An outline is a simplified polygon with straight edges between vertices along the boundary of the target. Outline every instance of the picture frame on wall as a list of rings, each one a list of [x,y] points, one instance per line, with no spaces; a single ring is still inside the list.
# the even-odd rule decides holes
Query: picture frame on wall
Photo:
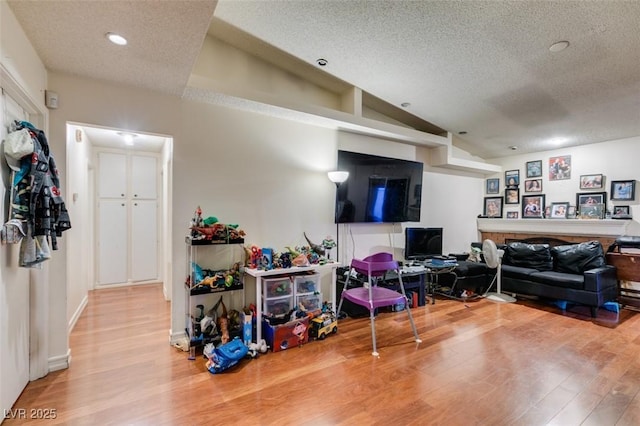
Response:
[[[489,178],[491,179],[486,179],[486,194],[498,194],[499,192],[499,182],[500,182],[499,178]]]
[[[557,202],[551,204],[551,209],[550,218],[555,219],[566,219],[568,214],[569,202]]]
[[[581,218],[581,213],[580,206],[585,205],[603,204],[606,212],[606,204],[607,192],[585,192],[583,193],[576,193],[576,199],[577,213]]]
[[[506,188],[505,191],[505,204],[519,204],[519,200],[520,196],[519,192],[519,188],[515,187],[516,188]]]
[[[503,214],[503,197],[484,197],[484,210],[483,215],[489,218],[502,218]]]
[[[519,215],[519,212],[517,211],[510,211],[506,212],[506,218],[509,219],[518,219]]]
[[[542,160],[534,160],[536,161],[532,161],[526,162],[526,177],[529,178],[542,177]]]
[[[522,195],[522,218],[542,218],[545,210],[545,195],[541,194],[542,195]]]
[[[617,180],[611,182],[611,200],[635,200],[635,180]]]
[[[520,182],[520,174],[519,170],[507,170],[509,171],[505,171],[505,187],[510,187],[519,186]]]
[[[542,179],[531,179],[529,180],[525,180],[525,192],[542,192]]]
[[[571,155],[565,155],[563,156],[549,157],[549,181],[566,180],[571,178]]]
[[[604,184],[604,176],[601,174],[592,174],[588,175],[580,175],[580,189],[602,189]]]

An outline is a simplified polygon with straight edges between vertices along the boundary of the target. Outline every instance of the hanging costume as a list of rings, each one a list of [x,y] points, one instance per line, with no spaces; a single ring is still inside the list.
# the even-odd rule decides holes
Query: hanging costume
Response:
[[[5,152],[8,164],[16,172],[11,189],[12,193],[10,207],[10,220],[18,220],[25,224],[26,236],[22,239],[20,251],[20,266],[27,267],[39,266],[44,261],[51,257],[49,250],[58,250],[57,239],[63,231],[71,228],[70,219],[60,192],[58,171],[44,132],[36,128],[29,122],[22,121],[15,123],[16,131],[23,133],[19,137],[10,132],[5,143],[18,144],[21,149],[7,152],[5,144]],[[16,158],[27,151],[29,147],[24,137],[25,129],[34,145],[31,154]]]

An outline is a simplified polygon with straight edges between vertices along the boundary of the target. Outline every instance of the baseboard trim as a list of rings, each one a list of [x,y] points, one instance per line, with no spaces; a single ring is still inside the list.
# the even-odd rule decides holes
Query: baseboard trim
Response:
[[[170,345],[174,346],[187,339],[187,336],[185,331],[179,332],[174,333],[171,329],[170,332]]]
[[[69,321],[67,332],[69,336],[77,322],[88,303],[88,294],[85,294],[80,304]]]
[[[62,355],[48,358],[48,371],[51,372],[69,368],[71,361],[71,351],[69,348],[65,355]]]

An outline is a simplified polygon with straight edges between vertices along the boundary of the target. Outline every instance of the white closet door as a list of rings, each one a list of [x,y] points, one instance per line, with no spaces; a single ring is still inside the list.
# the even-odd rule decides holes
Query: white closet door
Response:
[[[156,157],[149,156],[133,155],[131,158],[131,174],[132,198],[139,199],[157,199],[157,161]]]
[[[98,280],[98,284],[102,285],[107,284],[123,283],[127,282],[128,238],[127,206],[125,200],[109,200],[101,199],[98,205],[98,263],[99,267]]]
[[[122,154],[102,152],[98,154],[99,169],[98,182],[98,196],[101,198],[125,198],[127,194],[127,160],[126,155]]]
[[[154,280],[158,278],[158,246],[157,229],[158,225],[157,220],[157,202],[154,200],[133,200],[131,211],[131,223],[132,227],[131,242],[132,251],[131,256],[132,266],[132,281]]]
[[[0,378],[0,408],[5,414],[11,408],[29,381],[29,354],[30,324],[29,317],[30,311],[29,278],[23,269],[18,268],[18,245],[0,245]],[[28,120],[28,115],[18,103],[3,92],[0,98],[0,111],[4,111],[2,126],[0,126],[0,140],[4,140],[9,128],[10,123],[14,120]],[[0,208],[4,219],[8,211],[8,197],[4,195],[10,190],[4,183],[10,184],[8,178],[0,180]],[[6,164],[4,158],[0,158],[3,163],[1,170],[8,175],[10,170]]]

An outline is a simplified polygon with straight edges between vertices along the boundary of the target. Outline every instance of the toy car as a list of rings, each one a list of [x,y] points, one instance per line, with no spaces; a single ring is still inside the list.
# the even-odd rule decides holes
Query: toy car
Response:
[[[337,333],[338,328],[337,325],[337,320],[333,312],[326,312],[317,317],[312,319],[310,324],[309,331],[309,337],[312,338],[322,340],[330,333],[334,334]]]

